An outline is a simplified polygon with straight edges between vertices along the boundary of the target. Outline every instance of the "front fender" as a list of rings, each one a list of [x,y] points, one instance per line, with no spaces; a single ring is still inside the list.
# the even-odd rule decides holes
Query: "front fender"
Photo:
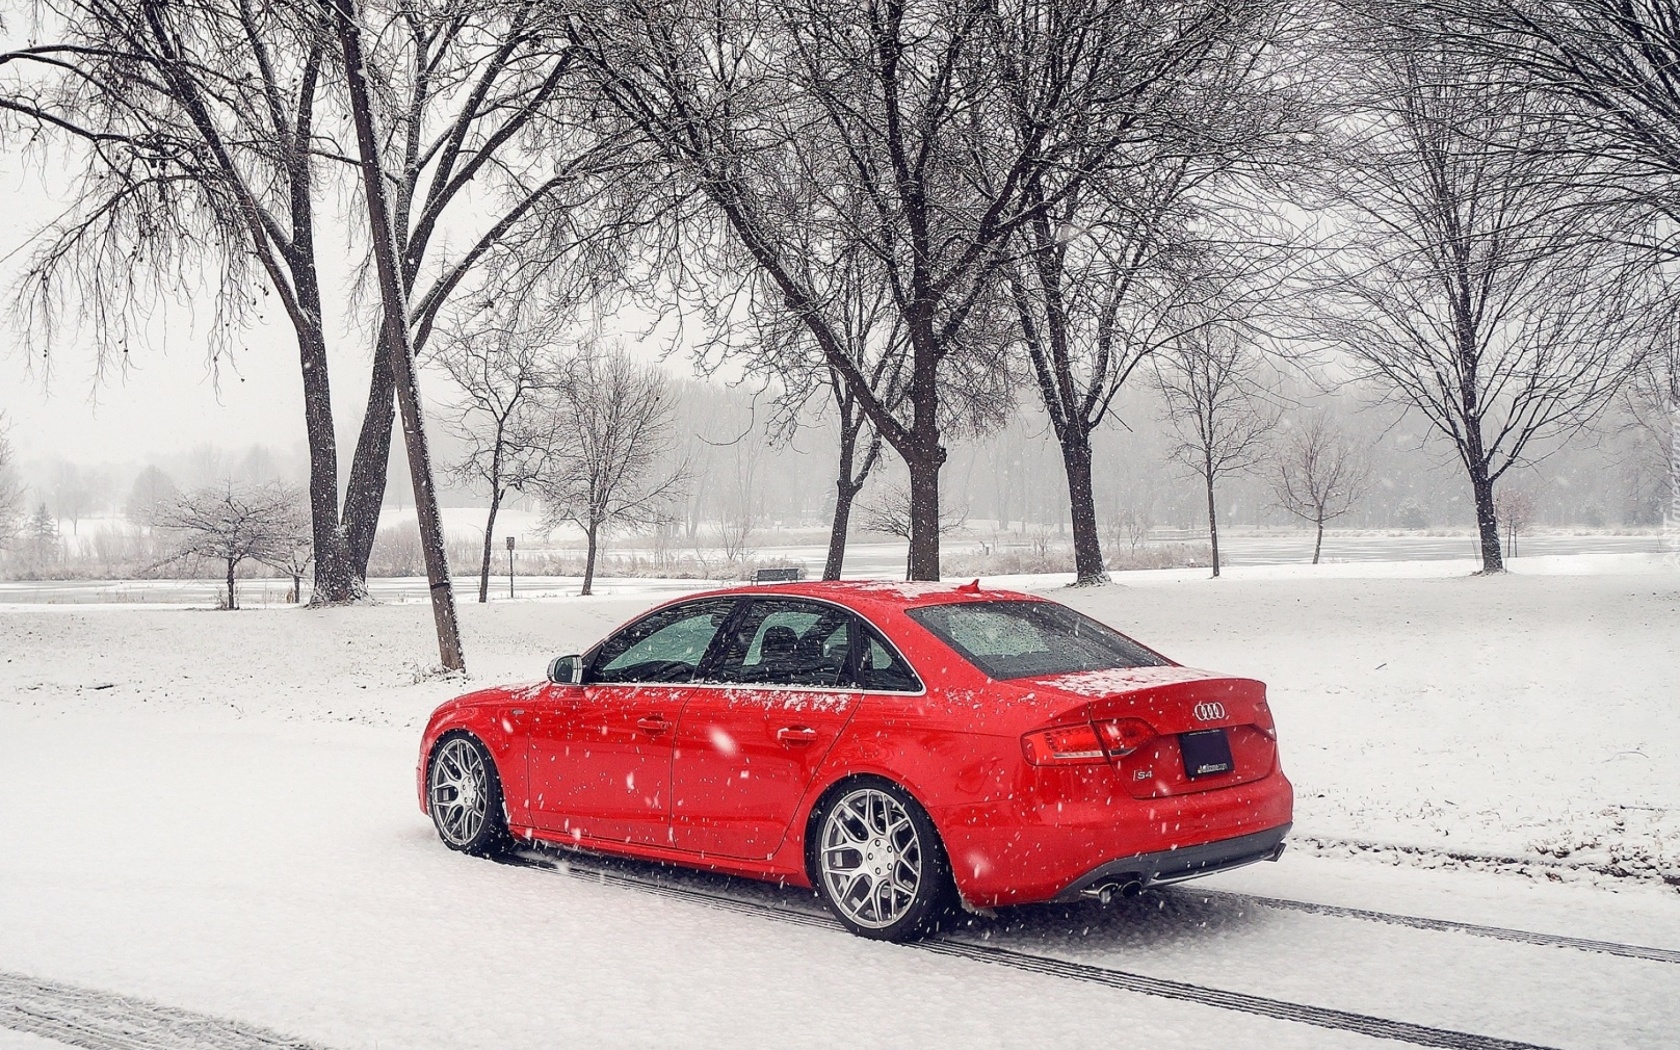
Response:
[[[525,714],[513,715],[510,702],[496,702],[454,706],[448,704],[434,713],[423,736],[416,771],[419,804],[422,812],[429,812],[426,785],[427,766],[439,740],[448,733],[462,731],[469,733],[480,741],[489,753],[501,784],[510,822],[515,825],[528,824],[528,802],[527,769],[524,736],[518,724]]]

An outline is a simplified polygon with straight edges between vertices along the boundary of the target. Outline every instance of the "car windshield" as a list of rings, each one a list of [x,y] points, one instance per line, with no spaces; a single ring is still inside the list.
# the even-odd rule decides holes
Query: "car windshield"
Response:
[[[998,680],[1119,668],[1166,665],[1166,660],[1110,628],[1065,606],[1043,601],[991,601],[925,606],[908,610],[908,614],[988,676]]]

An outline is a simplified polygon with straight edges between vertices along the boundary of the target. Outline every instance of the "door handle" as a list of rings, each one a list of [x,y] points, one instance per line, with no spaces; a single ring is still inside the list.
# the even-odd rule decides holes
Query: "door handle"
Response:
[[[817,738],[817,730],[804,726],[792,726],[779,729],[776,734],[778,741],[789,746],[804,746],[813,743]]]
[[[656,714],[641,717],[637,721],[638,728],[650,734],[659,734],[670,728],[671,724],[661,715]]]

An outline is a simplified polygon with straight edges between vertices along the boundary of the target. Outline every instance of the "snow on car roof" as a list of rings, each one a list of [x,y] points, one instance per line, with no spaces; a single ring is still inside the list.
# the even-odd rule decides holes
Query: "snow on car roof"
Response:
[[[852,581],[814,581],[742,586],[717,593],[746,594],[784,594],[824,598],[843,602],[847,599],[856,599],[899,607],[907,607],[953,601],[1027,600],[1044,601],[1042,597],[1021,592],[977,586],[977,581],[945,581],[933,582],[878,580],[856,580]]]

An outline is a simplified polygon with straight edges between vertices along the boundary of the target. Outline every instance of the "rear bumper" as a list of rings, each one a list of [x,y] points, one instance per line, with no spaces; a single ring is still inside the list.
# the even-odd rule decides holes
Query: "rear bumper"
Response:
[[[1265,859],[1283,839],[1293,820],[1293,789],[1280,770],[1247,784],[1156,799],[1133,799],[1111,791],[1112,779],[1095,770],[1059,793],[1026,790],[997,803],[929,809],[947,847],[957,887],[965,900],[979,906],[1015,905],[1066,899],[1107,878],[1122,884],[1177,881]]]
[[[1115,885],[1141,890],[1152,885],[1170,883],[1228,870],[1264,860],[1276,860],[1283,851],[1285,838],[1293,825],[1288,823],[1264,831],[1172,850],[1140,854],[1107,862],[1080,876],[1054,897],[1054,901],[1072,901],[1095,894],[1102,886]]]

